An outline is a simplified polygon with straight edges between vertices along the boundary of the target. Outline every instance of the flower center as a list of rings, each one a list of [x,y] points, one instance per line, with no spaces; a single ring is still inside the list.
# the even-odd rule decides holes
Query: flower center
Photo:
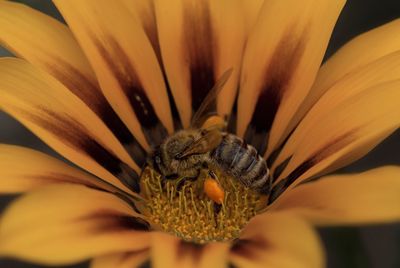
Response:
[[[145,213],[153,224],[159,227],[160,230],[173,234],[187,241],[201,244],[216,241],[227,241],[232,240],[238,237],[242,229],[250,219],[257,214],[257,212],[265,202],[263,196],[256,192],[246,187],[236,179],[217,172],[214,182],[209,185],[210,178],[207,172],[202,172],[200,176],[193,180],[182,178],[171,180],[163,179],[160,174],[148,167],[144,171],[141,180],[143,193],[147,201],[145,208]],[[220,194],[219,199],[213,198],[213,192],[208,189],[211,187],[218,187]]]

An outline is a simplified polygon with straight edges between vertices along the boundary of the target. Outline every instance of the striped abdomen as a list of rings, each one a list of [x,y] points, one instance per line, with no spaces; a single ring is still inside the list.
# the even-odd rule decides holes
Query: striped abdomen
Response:
[[[269,176],[269,170],[265,160],[259,155],[254,147],[245,143],[242,139],[232,134],[224,133],[223,136],[222,141],[219,146],[212,151],[210,155],[212,162],[230,176],[237,178],[245,185],[251,188],[256,189],[265,194],[269,193],[271,185],[271,180]]]

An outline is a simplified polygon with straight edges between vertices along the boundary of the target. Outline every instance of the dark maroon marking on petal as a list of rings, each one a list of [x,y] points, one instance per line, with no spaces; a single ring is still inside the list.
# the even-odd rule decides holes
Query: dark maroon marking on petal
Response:
[[[267,160],[268,165],[271,166],[273,165],[280,153],[289,139],[290,137],[293,133],[295,129],[293,129],[289,134],[279,146],[279,147],[274,150],[270,155]]]
[[[228,263],[228,268],[238,268],[238,266],[237,266],[231,262]]]
[[[149,252],[150,249],[148,248],[144,248],[139,250],[127,252],[122,253],[119,259],[118,264],[120,265],[122,264],[131,257],[134,256],[147,252]]]
[[[148,13],[143,12],[138,15],[141,17],[143,28],[150,42],[159,61],[160,63],[161,61],[161,52],[158,35],[158,29],[156,21],[155,7],[153,1],[148,1],[151,6],[151,7]]]
[[[124,264],[125,260],[126,261],[133,256],[136,256],[150,251],[150,248],[145,248],[143,249],[134,251],[126,252],[122,254],[118,261],[117,268],[120,265]],[[148,267],[146,266],[145,266],[147,262],[150,262],[150,259],[148,259],[144,261],[138,266],[138,268],[143,267]],[[110,268],[112,268],[111,266]]]
[[[50,174],[36,175],[32,175],[26,176],[36,181],[41,182],[44,184],[55,183],[70,183],[83,185],[96,189],[100,189],[99,186],[92,182],[79,178],[65,174],[53,173],[48,173]],[[100,180],[99,183],[101,183]]]
[[[54,61],[58,64],[47,64],[51,74],[75,95],[88,105],[91,110],[96,113],[124,146],[133,159],[139,166],[144,166],[146,159],[146,152],[134,137],[110,105],[100,89],[97,81],[92,81],[73,66],[59,58],[54,57]]]
[[[163,78],[166,86],[168,98],[170,106],[171,112],[173,119],[174,130],[177,131],[184,128],[181,120],[180,115],[178,111],[177,106],[170,87],[168,79],[166,74],[164,65],[162,61],[159,63],[161,67]]]
[[[112,191],[106,190],[105,187],[101,187],[100,184],[110,185],[111,184],[98,177],[92,177],[98,181],[99,186],[92,182],[75,177],[64,174],[54,173],[48,173],[50,174],[28,176],[30,178],[47,184],[64,183],[70,183],[82,185],[96,190],[114,194],[116,196],[121,199],[125,202],[136,212],[140,214],[141,213],[134,202],[130,197],[123,193]],[[112,184],[111,187],[115,187]]]
[[[301,164],[294,170],[285,178],[273,188],[269,197],[268,204],[271,204],[278,197],[293,183],[302,175],[311,168],[334,153],[342,149],[348,145],[356,139],[356,137],[354,134],[359,128],[347,132],[334,140],[325,146],[310,157]]]
[[[117,219],[116,221],[118,225],[119,226],[124,229],[131,229],[143,231],[149,231],[150,229],[150,224],[146,221],[141,218],[137,217],[127,216],[120,216],[115,219]]]
[[[273,173],[272,179],[273,177],[273,182],[277,181],[276,180],[281,174],[289,162],[291,158],[292,157],[289,157],[286,159],[276,167]]]
[[[216,42],[214,37],[211,23],[210,12],[207,3],[204,1],[192,1],[185,6],[183,24],[184,28],[184,34],[182,42],[186,48],[187,52],[186,58],[189,63],[190,83],[193,113],[197,111],[206,96],[215,83],[214,62]],[[216,102],[214,101],[209,111],[205,113],[216,113]]]
[[[194,263],[199,263],[204,252],[204,250],[206,246],[181,240],[180,240],[178,245],[177,248],[176,256],[178,260],[188,255],[192,258]]]
[[[144,231],[150,231],[150,224],[142,218],[136,217],[129,215],[122,215],[117,211],[100,210],[96,212],[76,219],[78,221],[95,221],[99,223],[96,227],[89,230],[94,233],[113,232],[125,231],[129,230]]]
[[[122,192],[111,191],[106,189],[105,188],[95,184],[95,183],[71,176],[64,174],[51,173],[46,175],[36,175],[31,177],[37,180],[40,180],[44,182],[59,183],[71,183],[83,185],[92,189],[99,191],[103,191],[114,195],[122,200],[128,204],[133,210],[139,214],[142,214],[137,207],[135,203],[129,196]],[[93,178],[98,180],[98,184],[104,184],[109,186],[114,187],[104,180],[97,177]]]
[[[173,118],[174,130],[177,131],[183,129],[183,125],[178,111],[176,103],[173,97],[169,83],[165,74],[165,72],[163,69],[163,76],[166,84],[168,97],[171,109],[171,113]]]
[[[264,252],[270,248],[272,246],[261,236],[258,237],[250,239],[236,239],[231,247],[231,253],[236,254],[248,259],[257,260],[259,257],[259,252]]]
[[[139,176],[135,171],[131,169],[129,174],[135,176],[128,177],[126,174],[126,170],[123,170],[124,163],[105,147],[88,134],[89,132],[83,125],[67,115],[57,114],[43,107],[38,107],[38,114],[32,114],[30,113],[26,115],[34,122],[54,135],[67,144],[76,149],[85,153],[100,165],[114,175],[126,186],[134,191],[138,192],[141,190],[132,188],[132,185],[139,185]]]
[[[237,108],[238,102],[238,94],[237,92],[231,113],[229,115],[227,122],[227,132],[234,134],[238,133],[237,132],[237,112],[238,106]],[[238,89],[237,91],[238,92]]]
[[[171,113],[173,118],[174,129],[175,131],[179,130],[183,128],[182,122],[174,99],[171,90],[168,79],[166,75],[165,68],[164,64],[162,60],[161,51],[158,36],[158,29],[156,21],[156,17],[154,3],[153,1],[150,1],[151,8],[150,13],[144,14],[145,13],[140,13],[143,24],[143,28],[151,44],[159,62],[166,87],[169,101],[171,109]]]
[[[92,37],[94,43],[123,90],[132,107],[144,133],[147,141],[151,146],[155,146],[159,144],[167,137],[168,133],[165,127],[156,114],[153,106],[148,98],[141,82],[137,76],[135,69],[130,62],[126,54],[115,39],[109,36],[105,38],[108,48],[105,47],[99,40],[94,37]]]
[[[149,268],[153,267],[152,264],[152,263],[151,259],[149,259],[143,262],[143,263],[138,266],[138,268]]]
[[[268,136],[277,112],[286,91],[292,79],[293,74],[297,68],[304,51],[305,45],[305,39],[304,34],[301,38],[293,39],[290,32],[289,34],[282,38],[265,70],[265,74],[264,83],[257,101],[256,106],[249,125],[246,130],[245,135],[245,140],[254,146],[261,155],[264,155],[267,148]]]
[[[141,214],[143,213],[137,208],[137,207],[134,201],[128,196],[122,193],[116,192],[113,193],[113,194],[128,204],[136,213]]]
[[[267,204],[269,205],[273,202],[287,189],[286,185],[288,180],[288,178],[284,178],[275,185],[272,189],[269,196],[268,197]]]

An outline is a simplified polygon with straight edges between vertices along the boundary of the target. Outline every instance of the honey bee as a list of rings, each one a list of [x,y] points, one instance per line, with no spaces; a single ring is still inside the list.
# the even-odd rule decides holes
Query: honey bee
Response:
[[[148,163],[153,169],[167,179],[185,178],[194,180],[199,177],[201,170],[213,168],[218,169],[227,175],[239,180],[242,184],[263,194],[269,194],[271,187],[271,180],[266,161],[257,153],[256,149],[237,136],[226,132],[224,130],[226,124],[213,124],[203,127],[203,122],[211,103],[213,103],[229,78],[232,68],[224,73],[211,90],[194,115],[191,124],[191,128],[178,131],[164,140],[159,146],[155,148],[149,158]],[[212,182],[212,177],[206,179],[204,186],[204,190],[209,197],[217,203],[221,202],[220,198],[223,194],[223,191],[217,182]]]

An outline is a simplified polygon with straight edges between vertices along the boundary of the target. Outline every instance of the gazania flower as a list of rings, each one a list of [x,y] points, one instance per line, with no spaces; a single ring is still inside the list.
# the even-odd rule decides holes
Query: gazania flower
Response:
[[[209,1],[189,0],[157,1],[56,0],[56,5],[69,26],[20,4],[0,0],[0,41],[20,58],[1,58],[0,63],[0,107],[21,122],[56,151],[79,167],[74,167],[37,151],[10,145],[0,145],[0,192],[5,193],[25,193],[5,210],[0,221],[0,254],[46,265],[63,265],[93,258],[92,267],[132,267],[148,263],[155,267],[321,267],[324,263],[322,248],[312,226],[323,226],[388,222],[400,220],[400,167],[382,167],[359,174],[323,176],[360,158],[399,127],[400,121],[400,21],[395,21],[362,35],[343,47],[320,68],[321,63],[331,32],[345,1],[293,0],[240,1],[233,0]],[[189,128],[192,117],[218,79],[229,69],[234,70],[210,110],[229,120],[227,131],[255,147],[258,154],[265,158],[270,171],[271,191],[261,192],[245,184],[240,176],[229,176],[219,169],[215,179],[197,177],[193,180],[164,178],[155,168],[146,164],[147,155],[180,128]]]

